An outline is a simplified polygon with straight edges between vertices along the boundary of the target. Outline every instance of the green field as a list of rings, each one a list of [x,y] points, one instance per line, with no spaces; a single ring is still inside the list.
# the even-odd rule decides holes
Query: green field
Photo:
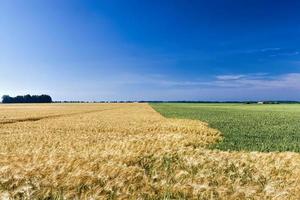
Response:
[[[254,105],[240,104],[227,104],[223,103],[217,104],[191,103],[154,103],[150,105],[165,117],[176,118],[180,118],[197,119],[203,121],[208,122],[210,126],[221,131],[224,138],[220,143],[216,144],[213,148],[224,150],[228,150],[261,151],[265,152],[274,151],[291,151],[300,152],[300,104],[261,105],[253,104]]]

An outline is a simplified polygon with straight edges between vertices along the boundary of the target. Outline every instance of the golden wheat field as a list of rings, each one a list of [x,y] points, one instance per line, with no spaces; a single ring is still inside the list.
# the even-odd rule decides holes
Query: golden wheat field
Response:
[[[221,134],[200,121],[163,118],[147,104],[58,104],[0,105],[0,199],[300,199],[300,155],[296,153],[223,152],[218,150],[210,150],[208,146],[222,139]]]

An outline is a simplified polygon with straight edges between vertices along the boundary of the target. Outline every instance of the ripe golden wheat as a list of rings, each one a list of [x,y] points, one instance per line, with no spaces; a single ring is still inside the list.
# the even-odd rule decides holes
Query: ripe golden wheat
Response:
[[[300,199],[300,155],[296,153],[270,153],[224,152],[216,150],[209,150],[209,146],[222,139],[221,134],[216,130],[209,128],[207,124],[199,121],[179,119],[166,119],[156,112],[147,104],[54,104],[50,105],[0,105],[0,199],[151,199]]]

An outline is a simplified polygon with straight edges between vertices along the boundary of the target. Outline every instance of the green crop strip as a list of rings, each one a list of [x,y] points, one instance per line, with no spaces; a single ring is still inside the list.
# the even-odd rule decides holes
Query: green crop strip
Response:
[[[150,105],[165,117],[195,119],[208,122],[210,126],[221,131],[224,137],[222,141],[212,147],[222,150],[229,150],[260,151],[264,152],[277,151],[289,151],[300,152],[300,104],[261,105],[231,104],[222,103],[218,104],[191,103],[154,103]]]

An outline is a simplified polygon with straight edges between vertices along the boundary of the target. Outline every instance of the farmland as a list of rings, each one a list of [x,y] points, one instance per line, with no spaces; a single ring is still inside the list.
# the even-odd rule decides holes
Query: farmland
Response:
[[[206,123],[198,120],[167,118],[159,114],[148,104],[38,104],[0,105],[0,199],[300,199],[300,154],[293,152],[264,152],[224,151],[210,148],[224,141],[226,135],[216,129],[212,128]],[[175,116],[166,112],[170,112],[169,105],[160,105],[156,104],[155,108],[167,116]],[[176,117],[199,118],[194,116],[182,115],[176,110]]]
[[[166,117],[195,119],[207,122],[212,127],[221,131],[224,137],[222,142],[215,144],[213,147],[223,150],[229,150],[262,151],[266,152],[273,151],[291,151],[300,152],[300,104],[261,105],[231,104],[193,104],[175,103],[173,104],[151,104],[154,108]]]

